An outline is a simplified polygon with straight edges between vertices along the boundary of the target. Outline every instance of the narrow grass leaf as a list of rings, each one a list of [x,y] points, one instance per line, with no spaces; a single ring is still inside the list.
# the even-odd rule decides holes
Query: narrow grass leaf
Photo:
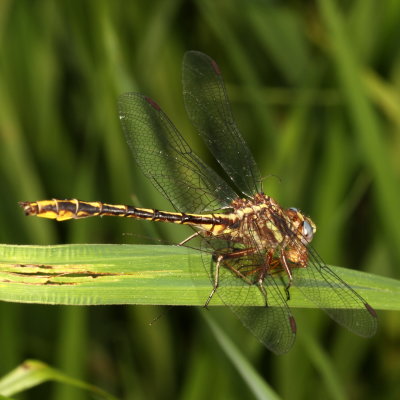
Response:
[[[243,355],[239,351],[238,349],[224,333],[207,313],[202,313],[202,315],[205,319],[213,332],[215,337],[222,348],[235,367],[246,382],[256,398],[262,400],[277,400],[280,398],[267,384]]]
[[[0,380],[0,393],[6,396],[19,393],[48,381],[53,381],[70,385],[89,391],[103,399],[116,400],[114,396],[93,385],[88,384],[84,382],[70,377],[40,361],[32,360],[27,360]]]
[[[51,304],[86,305],[133,304],[152,305],[183,305],[202,306],[210,293],[211,284],[204,267],[200,252],[181,247],[145,245],[69,245],[47,246],[22,246],[0,245],[0,300],[15,302]],[[330,266],[332,270],[350,285],[376,309],[400,310],[400,281],[349,269]],[[306,300],[296,287],[291,287],[290,307],[315,307],[312,303]],[[230,289],[239,296],[245,296],[242,300],[238,296],[238,301],[245,301],[246,291],[241,290],[241,281],[237,280]],[[311,287],[319,286],[320,291],[331,290],[322,278]],[[218,296],[214,296],[210,306],[223,304]],[[257,300],[257,305],[264,306],[264,301],[261,294]],[[306,271],[300,269],[295,272],[300,275]],[[308,291],[307,287],[302,287],[302,293]],[[258,291],[254,285],[250,290]],[[271,298],[271,306],[275,305]]]

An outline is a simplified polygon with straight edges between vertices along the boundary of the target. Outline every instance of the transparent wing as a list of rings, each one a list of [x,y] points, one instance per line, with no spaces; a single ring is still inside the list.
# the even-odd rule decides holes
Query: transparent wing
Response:
[[[231,306],[233,313],[240,319],[244,326],[250,330],[257,339],[272,352],[278,355],[287,353],[292,347],[295,341],[296,335],[296,330],[295,321],[286,305],[283,307],[256,307],[252,306],[244,307],[235,307]]]
[[[256,252],[239,258],[226,259],[219,272],[219,286],[216,291],[221,299],[253,334],[270,350],[276,354],[283,354],[290,350],[294,343],[296,335],[296,328],[295,321],[287,305],[282,288],[278,286],[275,278],[267,274],[263,280],[263,284],[266,292],[268,306],[266,306],[266,299],[257,285],[260,269],[265,268],[265,258]],[[203,244],[204,248],[212,248],[215,254],[228,254],[232,252],[232,242],[216,239],[210,240],[204,237]],[[210,261],[209,253],[203,252],[203,261],[212,283],[214,283],[215,261]],[[243,275],[246,279],[239,277],[235,271]]]
[[[229,206],[233,199],[237,197],[234,191],[211,169],[198,158],[167,116],[154,101],[147,97],[138,93],[127,93],[120,96],[118,104],[120,120],[128,143],[135,159],[145,176],[149,178],[153,184],[172,204],[176,210],[191,212],[202,212],[208,210],[213,211]]]
[[[255,161],[251,153],[237,127],[232,115],[221,73],[215,61],[205,54],[195,51],[190,51],[185,54],[183,62],[183,92],[187,113],[192,123],[201,135],[212,154],[235,184],[240,191],[249,196],[262,191],[260,174]]]
[[[326,265],[316,251],[310,245],[308,248],[309,261],[308,266],[300,271],[295,271],[293,283],[301,290],[306,297],[323,310],[334,320],[354,333],[363,337],[371,337],[376,333],[377,327],[377,316],[375,310],[354,290]]]

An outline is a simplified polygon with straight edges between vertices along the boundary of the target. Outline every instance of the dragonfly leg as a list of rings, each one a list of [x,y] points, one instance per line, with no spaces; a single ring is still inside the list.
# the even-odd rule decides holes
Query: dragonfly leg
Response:
[[[267,294],[267,292],[263,284],[267,270],[266,268],[263,268],[257,280],[257,285],[260,291],[264,298],[265,302],[265,306],[268,307]]]
[[[196,232],[185,239],[176,245],[178,246],[182,246],[189,241],[196,237],[200,235],[201,231],[198,231]]]
[[[286,258],[283,251],[282,250],[280,257],[281,265],[282,263],[283,268],[287,274],[289,279],[289,281],[286,286],[285,289],[287,300],[290,300],[290,292],[289,290],[292,284],[292,281],[293,279],[291,271],[287,263]]]
[[[257,285],[263,296],[265,301],[265,306],[268,307],[267,294],[267,292],[263,284],[263,278],[260,278],[257,283]]]
[[[213,258],[215,262],[216,259],[216,264],[214,276],[213,290],[211,292],[206,302],[204,307],[207,308],[209,303],[210,303],[211,299],[218,288],[219,284],[219,276],[221,264],[226,260],[244,257],[245,256],[254,253],[254,248],[247,248],[249,249],[244,249],[233,251],[229,253],[222,254],[218,254],[214,253]],[[253,283],[243,274],[237,269],[232,266],[227,262],[222,265],[228,269],[238,277],[244,281],[249,285],[253,285]],[[264,278],[264,275],[259,278],[262,282]],[[265,299],[266,297],[266,291],[265,293]]]
[[[248,248],[246,249],[235,250],[229,253],[222,255],[223,259],[227,260],[230,259],[240,258],[252,254],[256,251],[252,248]],[[224,267],[228,269],[232,272],[239,278],[246,282],[248,284],[253,286],[253,282],[249,280],[246,276],[237,269],[228,263],[224,263]]]
[[[217,259],[217,261],[215,269],[214,279],[213,288],[204,306],[204,308],[207,308],[211,300],[219,285],[219,271],[221,263],[224,257],[224,255],[219,255]]]

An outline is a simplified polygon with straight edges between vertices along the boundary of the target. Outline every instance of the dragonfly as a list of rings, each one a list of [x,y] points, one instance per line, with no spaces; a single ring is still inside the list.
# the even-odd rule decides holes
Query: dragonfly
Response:
[[[267,348],[276,354],[286,353],[294,344],[297,328],[289,306],[291,285],[296,286],[303,295],[337,322],[359,336],[372,337],[377,329],[377,312],[326,264],[310,244],[316,231],[314,222],[297,208],[285,208],[263,192],[260,171],[234,120],[220,69],[215,61],[206,54],[196,51],[189,51],[183,57],[183,94],[186,110],[190,120],[229,179],[223,179],[194,153],[188,143],[156,102],[149,97],[139,93],[126,93],[120,96],[118,104],[120,122],[135,161],[145,175],[174,208],[175,212],[73,199],[63,200],[55,199],[20,203],[26,214],[60,221],[96,216],[117,216],[191,226],[195,232],[178,245],[185,245],[196,237],[200,240],[199,249],[212,285],[211,291],[204,305],[209,305],[215,294]]]

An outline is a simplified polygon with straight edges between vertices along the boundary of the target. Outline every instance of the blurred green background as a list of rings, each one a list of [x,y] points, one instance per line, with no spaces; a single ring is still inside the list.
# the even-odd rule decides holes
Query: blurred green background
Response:
[[[348,2],[321,0],[316,2],[251,0],[61,1],[4,0],[0,1],[0,175],[1,183],[0,242],[14,244],[99,243],[144,243],[149,237],[175,243],[188,235],[184,228],[107,218],[62,223],[24,217],[16,202],[57,197],[125,203],[161,209],[173,209],[142,176],[133,163],[118,122],[115,99],[123,92],[139,91],[156,99],[202,159],[217,167],[186,118],[181,91],[181,61],[185,51],[193,49],[205,52],[217,61],[224,75],[235,118],[263,173],[265,191],[286,206],[298,206],[316,222],[318,231],[313,245],[328,264],[355,268],[395,278],[400,278],[400,3],[394,0],[381,1],[363,0]],[[200,313],[196,308],[118,307],[53,307],[2,303],[0,307],[0,376],[5,374],[28,357],[40,359],[72,375],[99,386],[124,399],[241,399],[254,397],[254,380],[246,381],[229,360]],[[333,323],[319,311],[296,311],[299,338],[292,352],[277,358],[260,345],[227,310],[211,309],[210,313],[270,386],[284,399],[333,398],[400,398],[400,317],[396,312],[379,312],[380,326],[377,336],[365,341]],[[87,394],[66,386],[47,384],[32,390],[21,398],[86,399]],[[151,326],[147,324],[162,313],[162,317]]]

